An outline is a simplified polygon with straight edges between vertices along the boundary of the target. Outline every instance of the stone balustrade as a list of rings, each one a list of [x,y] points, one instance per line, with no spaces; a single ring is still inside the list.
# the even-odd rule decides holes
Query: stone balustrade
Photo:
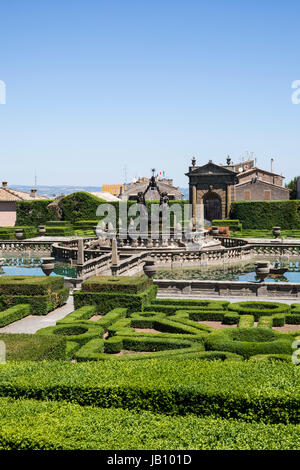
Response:
[[[154,284],[158,285],[158,295],[161,297],[189,297],[194,298],[235,297],[239,298],[244,297],[261,297],[287,299],[298,299],[300,296],[300,284],[296,283],[266,283],[223,281],[177,280],[154,280]]]

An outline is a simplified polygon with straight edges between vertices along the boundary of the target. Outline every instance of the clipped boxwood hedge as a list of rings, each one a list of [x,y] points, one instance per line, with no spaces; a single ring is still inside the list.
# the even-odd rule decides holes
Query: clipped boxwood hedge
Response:
[[[260,301],[258,302],[245,301],[241,302],[236,302],[229,305],[228,308],[230,311],[234,311],[242,315],[246,314],[247,315],[253,315],[257,322],[260,316],[271,316],[275,314],[282,313],[286,313],[290,311],[290,306],[286,304],[277,302],[266,302]]]
[[[44,315],[58,307],[66,303],[69,296],[69,287],[64,287],[64,288],[46,295],[0,295],[0,310],[3,310],[15,305],[22,304],[30,304],[30,314],[35,315]]]
[[[0,340],[5,342],[6,352],[6,361],[25,361],[64,360],[66,357],[66,339],[62,337],[58,337],[53,335],[45,336],[38,336],[30,334],[24,334],[0,333]]]
[[[20,304],[9,308],[9,309],[0,312],[0,327],[3,327],[7,325],[23,318],[29,315],[30,313],[30,305],[26,304]]]
[[[252,315],[243,315],[239,317],[238,327],[241,328],[250,328],[254,326],[254,316]]]
[[[99,409],[92,407],[82,407],[77,404],[31,400],[12,400],[8,398],[0,398],[0,419],[2,424],[0,432],[0,450],[104,450],[108,449],[129,450],[146,450],[153,449],[163,452],[167,450],[183,451],[192,450],[278,450],[299,450],[298,440],[300,429],[300,425],[292,425],[252,423],[229,419],[210,417],[198,417],[194,415],[182,416],[167,416],[146,411],[135,411],[119,409]]]
[[[55,326],[50,326],[39,330],[34,334],[39,335],[49,335],[62,336],[67,338],[67,340],[83,344],[91,339],[95,337],[103,336],[104,332],[103,328],[99,327],[99,326],[92,323],[88,326],[86,323],[82,323],[78,321],[78,322],[57,325]]]
[[[56,322],[57,325],[62,324],[69,323],[73,323],[76,321],[80,321],[89,320],[92,316],[96,314],[96,307],[92,305],[90,306],[85,306],[73,311],[73,312],[65,316],[65,317],[61,319]]]
[[[91,405],[104,408],[113,407],[141,410],[146,410],[173,415],[181,415],[191,413],[200,416],[215,416],[269,423],[299,423],[300,415],[300,370],[293,363],[244,361],[242,362],[200,361],[196,359],[185,361],[171,360],[150,359],[146,361],[104,361],[84,363],[49,362],[25,364],[8,363],[1,366],[0,385],[0,396],[11,396],[15,398],[36,398],[40,400],[69,401],[83,405]]]
[[[152,280],[145,276],[94,276],[87,280],[82,283],[82,292],[113,292],[120,293],[137,294],[142,292],[146,290],[152,286]]]
[[[59,276],[18,276],[0,276],[0,295],[4,294],[13,295],[42,295],[49,294],[52,292],[60,290],[64,287],[64,278]]]
[[[182,307],[186,307],[205,310],[227,310],[230,303],[229,301],[209,300],[187,299],[179,299],[159,298],[161,299],[156,299],[152,301],[152,305],[159,305],[160,307],[165,306],[176,306],[178,310]]]
[[[81,308],[82,306],[89,305],[95,305],[97,309],[97,312],[104,314],[115,308],[127,308],[130,312],[135,311],[143,311],[148,304],[156,297],[157,290],[157,286],[153,285],[141,293],[135,294],[111,292],[85,292],[81,290],[73,292],[75,309]]]
[[[229,351],[241,355],[248,360],[252,356],[260,354],[288,354],[292,352],[291,345],[293,341],[293,337],[287,334],[267,329],[257,328],[248,328],[228,329],[208,335],[204,340],[205,342],[206,349],[210,350]]]

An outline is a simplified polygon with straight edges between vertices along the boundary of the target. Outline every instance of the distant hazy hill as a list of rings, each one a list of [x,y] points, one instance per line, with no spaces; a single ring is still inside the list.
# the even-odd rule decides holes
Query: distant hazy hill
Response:
[[[65,195],[80,191],[94,192],[101,191],[101,187],[97,186],[98,187],[90,186],[38,186],[36,187],[38,194],[52,198],[52,197],[62,195],[60,194],[65,194]],[[30,193],[32,186],[20,185],[10,185],[11,188]],[[180,191],[184,194],[183,199],[189,199],[189,192],[188,188],[180,188]]]
[[[62,194],[70,194],[74,192],[82,191],[93,192],[99,191],[101,190],[99,186],[96,187],[92,186],[82,186],[84,187],[78,186],[38,186],[36,187],[38,194],[51,197],[58,196]],[[15,185],[11,185],[10,187],[21,191],[30,192],[33,186]]]

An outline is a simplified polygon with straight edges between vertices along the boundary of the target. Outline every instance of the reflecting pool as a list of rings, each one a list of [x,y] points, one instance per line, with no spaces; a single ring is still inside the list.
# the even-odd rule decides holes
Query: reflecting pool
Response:
[[[34,258],[23,256],[25,257],[2,257],[5,259],[4,264],[0,266],[0,275],[22,275],[43,276],[45,275],[42,270],[40,266],[41,262],[40,258]],[[77,274],[76,271],[76,267],[66,263],[59,262],[55,262],[55,266],[54,270],[51,274],[51,276],[61,276],[66,277],[75,278]]]
[[[247,262],[235,264],[221,264],[217,266],[202,266],[198,268],[159,268],[155,275],[155,279],[165,279],[174,280],[178,279],[187,280],[204,280],[227,281],[237,281],[260,282],[260,279],[256,276],[255,269],[255,264],[257,260],[252,260]],[[263,282],[283,282],[300,283],[300,260],[296,260],[292,262],[280,263],[280,267],[284,267],[288,270],[284,274],[278,275],[269,275]],[[275,260],[270,260],[271,266]]]

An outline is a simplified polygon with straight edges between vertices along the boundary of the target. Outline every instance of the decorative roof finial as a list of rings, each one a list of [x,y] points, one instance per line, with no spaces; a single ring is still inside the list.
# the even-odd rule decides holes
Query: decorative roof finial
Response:
[[[227,158],[226,162],[227,160],[227,162],[228,167],[231,163],[231,159],[229,155],[228,154]]]
[[[192,159],[192,166],[194,167],[196,163],[196,159],[194,156]]]

